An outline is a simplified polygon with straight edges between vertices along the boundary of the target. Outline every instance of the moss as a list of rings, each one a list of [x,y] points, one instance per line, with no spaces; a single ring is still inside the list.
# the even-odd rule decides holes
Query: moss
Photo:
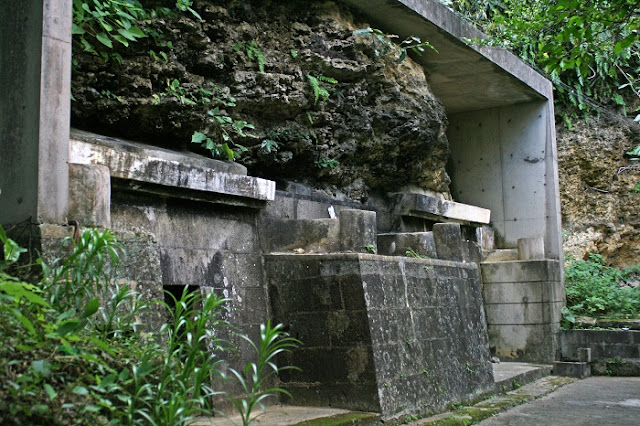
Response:
[[[347,414],[338,415],[326,418],[316,419],[298,423],[298,425],[313,426],[335,426],[342,425],[365,424],[372,423],[379,420],[379,415],[371,413],[345,413]]]

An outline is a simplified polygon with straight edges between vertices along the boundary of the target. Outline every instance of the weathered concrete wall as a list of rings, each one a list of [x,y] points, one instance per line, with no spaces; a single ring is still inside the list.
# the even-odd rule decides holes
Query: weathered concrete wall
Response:
[[[565,302],[564,288],[562,282],[559,262],[551,260],[531,260],[523,261],[486,262],[481,264],[486,316],[491,349],[498,357],[515,361],[550,362],[554,360],[557,345],[556,341],[561,317],[560,311]]]
[[[557,159],[553,123],[553,109],[549,103],[538,102],[449,115],[450,124],[448,135],[452,152],[449,170],[452,180],[452,194],[455,200],[491,209],[491,222],[496,232],[498,248],[515,248],[518,239],[543,236],[545,241],[545,254],[547,258],[558,259],[562,256],[557,175]]]
[[[558,358],[563,360],[574,361],[579,359],[579,353],[587,348],[590,352],[590,364],[592,374],[597,375],[632,376],[640,376],[640,331],[626,330],[564,330],[559,333],[559,350]]]
[[[382,412],[384,417],[391,418],[412,412],[424,412],[442,408],[448,403],[467,399],[486,389],[493,381],[480,287],[480,275],[477,265],[444,261],[345,253],[321,255],[265,255],[265,266],[269,293],[275,319],[289,325],[291,334],[305,342],[304,347],[287,356],[287,361],[301,367],[303,371],[290,371],[281,378],[296,397],[291,402],[297,404],[327,405]]]
[[[0,224],[15,224],[29,219],[33,222],[62,223],[66,221],[68,182],[67,158],[68,154],[70,77],[71,69],[71,0],[27,0],[3,4],[3,12],[0,18],[0,50],[2,54],[2,65],[0,69],[0,91],[2,98],[0,105],[0,171]]]

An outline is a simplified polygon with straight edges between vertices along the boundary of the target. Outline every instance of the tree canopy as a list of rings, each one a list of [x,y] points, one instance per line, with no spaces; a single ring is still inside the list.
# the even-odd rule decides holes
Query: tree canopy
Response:
[[[440,0],[445,4],[480,26],[491,37],[485,43],[510,49],[530,64],[547,74],[555,84],[559,102],[576,106],[580,110],[589,110],[591,99],[599,103],[619,106],[625,115],[628,105],[637,105],[640,97],[640,38],[638,32],[640,28],[640,0]]]

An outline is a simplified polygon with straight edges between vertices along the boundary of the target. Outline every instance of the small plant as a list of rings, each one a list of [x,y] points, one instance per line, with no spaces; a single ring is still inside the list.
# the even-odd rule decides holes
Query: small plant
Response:
[[[515,389],[519,389],[522,385],[521,383],[515,380],[513,380],[512,383],[512,387],[515,391]]]
[[[422,41],[419,37],[411,36],[397,44],[394,40],[400,37],[393,34],[388,34],[378,29],[371,28],[357,29],[354,34],[359,37],[367,37],[372,39],[374,43],[374,51],[377,56],[387,56],[392,58],[398,63],[403,61],[407,57],[409,49],[419,55],[422,55],[426,48],[431,49],[437,53],[436,48],[427,41]]]
[[[312,90],[314,98],[314,104],[317,104],[319,100],[326,101],[330,96],[329,85],[338,83],[337,79],[320,75],[316,77],[308,73],[307,76],[308,82]]]
[[[277,141],[270,139],[264,139],[261,144],[261,148],[268,153],[276,152],[279,148],[279,144]]]
[[[296,368],[291,366],[279,367],[275,364],[275,357],[279,354],[297,348],[302,342],[289,336],[282,330],[283,324],[272,326],[269,320],[260,326],[260,340],[258,345],[243,335],[255,351],[258,358],[257,362],[248,364],[242,373],[234,369],[230,370],[243,389],[245,395],[244,399],[229,398],[241,416],[244,426],[248,425],[256,418],[251,416],[256,406],[260,407],[264,413],[265,409],[263,402],[266,398],[280,394],[291,396],[289,392],[279,387],[267,387],[270,381],[281,371]]]
[[[431,258],[429,256],[421,254],[417,252],[411,248],[410,248],[406,250],[405,255],[407,257],[412,258],[427,259]]]
[[[377,254],[376,246],[374,244],[370,244],[363,246],[363,248],[367,253],[373,254]]]
[[[266,58],[260,49],[255,41],[251,41],[247,43],[240,43],[233,46],[236,51],[244,51],[248,59],[257,63],[259,72],[264,73],[265,71]]]
[[[322,157],[313,164],[317,165],[315,166],[322,169],[328,169],[332,170],[340,164],[338,160],[326,158],[327,157]]]
[[[296,59],[299,53],[297,50],[293,49],[291,49],[290,52],[291,57],[294,59]]]

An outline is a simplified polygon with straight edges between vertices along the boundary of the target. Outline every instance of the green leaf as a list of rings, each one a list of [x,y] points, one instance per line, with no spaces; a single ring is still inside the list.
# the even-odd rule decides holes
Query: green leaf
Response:
[[[44,389],[48,396],[50,400],[54,400],[57,396],[58,395],[57,393],[50,384],[46,383],[43,386]]]
[[[147,37],[147,33],[146,35],[143,30],[136,26],[133,26],[127,31],[135,37],[139,38],[143,38]]]
[[[91,316],[97,312],[99,308],[100,304],[98,299],[96,298],[92,298],[87,304],[81,316],[81,318],[87,318]]]
[[[106,33],[103,32],[101,33],[96,34],[96,39],[101,43],[106,46],[110,48],[114,48],[113,47],[112,41],[109,38]]]
[[[75,394],[80,395],[87,395],[89,394],[89,390],[86,387],[82,386],[77,386],[71,391]]]
[[[60,325],[56,331],[56,332],[59,336],[63,337],[73,332],[77,329],[80,328],[80,321],[76,319],[71,319],[73,320],[68,320],[64,322]]]
[[[50,377],[51,373],[51,363],[45,360],[35,360],[34,362],[33,360],[31,365],[33,370],[39,375],[46,378]]]
[[[207,135],[202,132],[197,131],[193,133],[191,142],[194,143],[201,143],[207,140]]]

